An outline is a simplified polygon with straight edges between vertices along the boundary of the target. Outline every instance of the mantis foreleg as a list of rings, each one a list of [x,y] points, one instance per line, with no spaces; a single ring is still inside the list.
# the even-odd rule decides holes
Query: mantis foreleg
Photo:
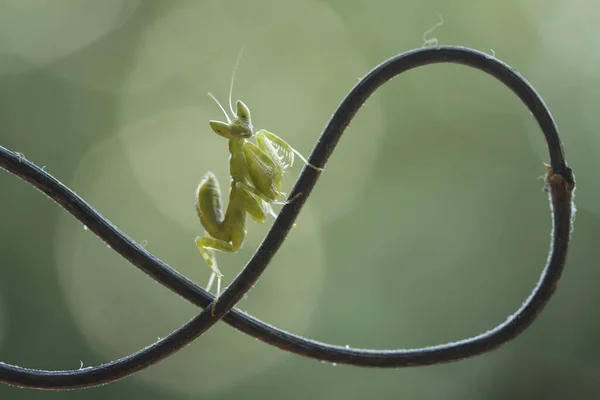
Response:
[[[272,203],[284,197],[285,193],[281,192],[281,185],[283,170],[278,160],[274,160],[270,155],[255,144],[248,141],[243,144],[243,151],[245,158],[247,171],[251,182],[251,186],[256,189],[255,194],[267,202]]]
[[[320,168],[313,165],[308,162],[303,155],[278,136],[261,128],[256,134],[257,145],[264,151],[279,159],[283,158],[285,161],[285,168],[290,168],[293,164],[295,154],[308,166],[318,171],[324,171],[324,168]],[[283,154],[280,156],[277,150],[280,150]]]

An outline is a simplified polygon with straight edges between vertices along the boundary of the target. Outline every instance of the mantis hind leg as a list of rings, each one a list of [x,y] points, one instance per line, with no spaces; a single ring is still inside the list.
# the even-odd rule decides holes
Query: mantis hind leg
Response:
[[[206,243],[207,239],[214,239],[209,236],[204,236],[202,237],[197,237],[195,241],[196,245],[202,256],[207,265],[211,268],[212,272],[207,285],[206,289],[209,293],[216,277],[217,280],[217,296],[220,294],[221,280],[223,276],[218,267],[216,259],[214,250],[210,247],[208,247]]]
[[[237,240],[232,243],[214,238],[210,236],[206,235],[201,237],[197,237],[195,241],[196,245],[205,261],[212,270],[212,273],[209,279],[206,290],[210,291],[215,278],[217,279],[217,290],[216,294],[218,298],[220,293],[222,274],[218,268],[214,250],[218,250],[224,252],[234,253],[238,250],[242,243]],[[244,232],[241,232],[242,240],[243,241]],[[241,234],[238,231],[238,236]]]
[[[199,250],[205,261],[211,269],[212,271],[208,282],[206,288],[207,291],[210,292],[215,279],[217,277],[217,295],[221,294],[220,293],[220,287],[221,279],[223,276],[218,268],[215,255],[213,250],[209,248],[205,248],[200,245],[201,238],[199,236],[196,240],[196,244]]]
[[[201,222],[206,232],[204,236],[196,238],[195,243],[207,265],[211,268],[212,274],[206,287],[209,292],[216,277],[217,279],[217,295],[220,295],[220,283],[223,276],[219,269],[217,264],[214,250],[228,251],[232,245],[229,242],[232,236],[231,227],[226,224],[221,204],[221,192],[216,177],[209,171],[199,184],[196,195],[196,209]]]

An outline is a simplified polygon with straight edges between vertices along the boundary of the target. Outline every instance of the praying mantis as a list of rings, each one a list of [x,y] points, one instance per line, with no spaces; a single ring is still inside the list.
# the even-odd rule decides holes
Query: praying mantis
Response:
[[[217,104],[225,115],[227,122],[212,120],[208,122],[214,133],[228,139],[230,180],[229,202],[223,215],[221,190],[215,175],[209,171],[201,181],[196,192],[196,211],[205,230],[204,236],[199,236],[194,240],[204,260],[212,270],[206,289],[208,292],[217,278],[217,298],[220,294],[222,274],[216,262],[215,251],[235,253],[242,247],[246,232],[246,213],[256,222],[263,223],[269,214],[276,217],[271,204],[286,204],[294,201],[301,193],[286,201],[281,201],[286,195],[282,190],[282,178],[285,171],[293,166],[295,153],[306,165],[319,171],[324,169],[312,165],[295,149],[282,139],[269,131],[262,129],[254,132],[249,108],[241,101],[236,101],[236,111],[233,110],[231,99],[234,78],[232,75],[229,96],[230,117],[223,107],[211,93],[208,94]]]

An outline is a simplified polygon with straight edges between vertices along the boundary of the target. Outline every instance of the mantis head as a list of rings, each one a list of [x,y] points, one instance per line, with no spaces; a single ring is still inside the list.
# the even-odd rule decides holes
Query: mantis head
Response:
[[[252,126],[250,112],[248,108],[243,102],[238,100],[236,103],[236,113],[234,118],[231,120],[222,107],[224,113],[227,119],[227,122],[218,121],[212,120],[208,122],[213,131],[219,135],[224,137],[229,140],[239,138],[247,138],[252,136],[253,132],[253,128]]]
[[[228,122],[210,120],[209,124],[215,133],[228,139],[228,140],[244,138],[250,138],[253,134],[253,128],[252,126],[250,112],[248,108],[243,102],[238,100],[236,103],[236,109],[234,112],[232,105],[232,96],[235,74],[241,58],[243,50],[243,46],[239,53],[233,70],[229,91],[229,108],[232,114],[232,118],[229,117],[228,113],[212,93],[207,93],[217,104],[224,114]]]

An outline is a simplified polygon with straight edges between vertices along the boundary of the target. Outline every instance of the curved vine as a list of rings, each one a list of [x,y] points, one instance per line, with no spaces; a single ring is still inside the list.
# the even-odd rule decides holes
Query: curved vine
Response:
[[[546,176],[553,223],[551,243],[546,265],[534,290],[525,302],[510,318],[485,333],[466,339],[441,345],[414,349],[380,350],[350,348],[330,345],[301,337],[276,328],[232,308],[256,282],[285,239],[301,209],[318,180],[319,172],[311,168],[304,168],[290,193],[291,197],[303,193],[295,201],[284,206],[264,240],[244,269],[226,289],[215,305],[213,296],[148,252],[109,222],[80,197],[52,176],[23,157],[0,146],[0,167],[30,183],[58,203],[128,261],[169,289],[196,305],[205,308],[200,314],[166,337],[131,355],[99,366],[69,371],[33,370],[0,362],[0,382],[18,386],[42,389],[67,389],[84,388],[111,382],[129,375],[159,361],[180,349],[201,335],[222,318],[228,324],[256,338],[290,352],[320,360],[366,367],[400,367],[436,364],[471,357],[496,348],[517,336],[530,325],[552,296],[565,265],[572,222],[572,196],[575,185],[572,172],[566,163],[557,127],[542,99],[528,82],[506,64],[487,54],[471,49],[453,46],[437,46],[413,50],[394,56],[376,67],[360,80],[343,100],[324,129],[309,159],[310,164],[323,167],[335,148],[345,129],[365,101],[384,83],[403,72],[425,65],[437,63],[458,63],[481,70],[496,78],[514,92],[529,109],[537,121],[547,142],[550,162]]]

